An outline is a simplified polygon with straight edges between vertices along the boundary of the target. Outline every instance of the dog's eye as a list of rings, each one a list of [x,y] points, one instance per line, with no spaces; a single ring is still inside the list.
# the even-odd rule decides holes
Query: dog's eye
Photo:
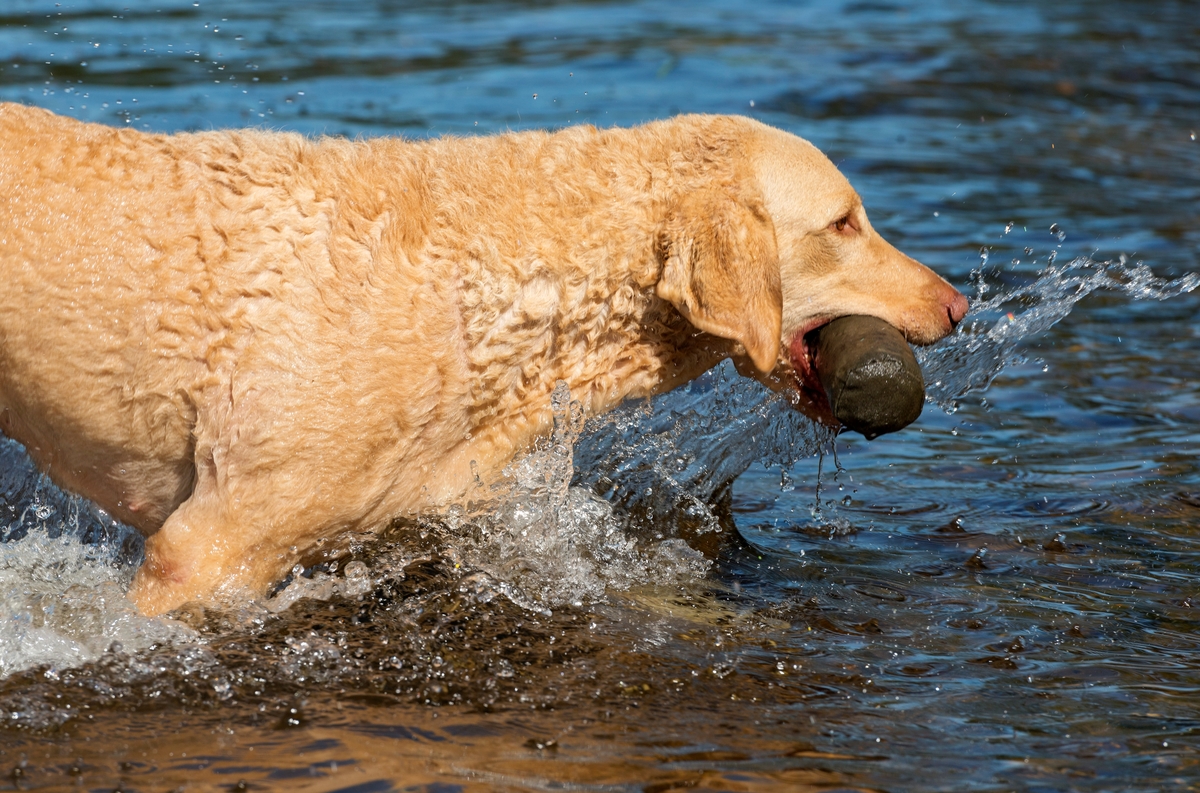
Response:
[[[835,221],[831,224],[835,231],[842,232],[849,223],[849,216],[847,215]]]

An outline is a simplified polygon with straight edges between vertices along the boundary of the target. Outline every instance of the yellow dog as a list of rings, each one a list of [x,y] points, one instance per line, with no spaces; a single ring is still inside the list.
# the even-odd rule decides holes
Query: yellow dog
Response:
[[[839,315],[871,314],[896,326],[913,343],[931,343],[948,333],[967,311],[966,299],[936,274],[891,246],[872,230],[857,193],[823,154],[795,136],[743,117],[685,116],[626,130],[583,127],[476,138],[341,140],[259,131],[158,135],[83,123],[20,105],[0,104],[0,430],[22,443],[49,476],[147,534],[146,557],[129,595],[149,615],[186,602],[261,593],[317,541],[383,526],[393,518],[453,504],[473,483],[472,463],[485,481],[551,428],[550,393],[560,378],[594,415],[628,398],[666,391],[732,356],[740,369],[784,389],[812,382],[804,334]]]

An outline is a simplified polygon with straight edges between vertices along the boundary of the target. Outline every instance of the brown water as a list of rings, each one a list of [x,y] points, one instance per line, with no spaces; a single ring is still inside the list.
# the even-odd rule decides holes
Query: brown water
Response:
[[[976,297],[972,322],[923,359],[933,403],[911,429],[873,441],[824,437],[754,385],[721,368],[686,389],[587,426],[569,457],[550,447],[527,461],[504,505],[487,514],[402,526],[326,569],[303,571],[271,601],[231,614],[191,610],[166,623],[137,617],[121,594],[142,551],[137,536],[37,477],[18,445],[0,440],[0,789],[43,790],[732,790],[1092,791],[1200,789],[1200,362],[1193,271],[1200,270],[1200,17],[1193,3],[976,3],[468,2],[52,2],[9,0],[0,8],[0,96],[84,118],[163,131],[254,124],[326,134],[462,134],[575,123],[628,124],[684,111],[745,112],[814,140],[834,158],[863,194],[876,227]]]

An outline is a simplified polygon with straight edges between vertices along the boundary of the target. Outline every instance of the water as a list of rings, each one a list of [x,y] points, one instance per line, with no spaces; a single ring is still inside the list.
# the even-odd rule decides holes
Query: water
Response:
[[[170,130],[258,124],[319,134],[467,134],[578,123],[630,124],[683,111],[745,112],[809,138],[830,154],[861,192],[877,228],[975,297],[975,311],[950,343],[921,354],[933,400],[914,427],[874,441],[823,435],[726,367],[651,405],[632,405],[579,430],[562,396],[558,437],[512,471],[504,507],[403,525],[321,568],[299,571],[269,600],[232,613],[191,609],[168,623],[139,618],[119,598],[141,551],[139,539],[84,502],[61,495],[34,473],[14,443],[0,446],[0,789],[473,790],[1190,790],[1200,781],[1200,469],[1200,361],[1194,272],[1200,271],[1199,20],[1193,4],[1063,3],[757,3],[517,2],[405,3],[401,2],[8,2],[0,12],[0,96],[111,124]]]

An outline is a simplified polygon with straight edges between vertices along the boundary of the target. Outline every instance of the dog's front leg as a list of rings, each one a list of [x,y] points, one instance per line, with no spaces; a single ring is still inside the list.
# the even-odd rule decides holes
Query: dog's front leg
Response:
[[[253,475],[245,465],[237,466],[219,479],[210,456],[206,466],[200,453],[197,462],[197,483],[192,495],[171,514],[161,528],[146,540],[144,562],[137,572],[127,595],[144,615],[155,615],[170,611],[190,601],[213,603],[243,601],[264,596],[267,586],[293,565],[329,517],[320,498],[311,492],[306,499],[293,491],[290,498],[262,498],[281,491],[289,470]]]
[[[263,548],[256,534],[232,520],[219,500],[196,493],[170,516],[160,530],[146,540],[144,562],[135,575],[128,596],[143,614],[159,615],[194,600],[209,602],[225,599],[244,591],[251,597],[261,596],[261,590],[285,562],[276,549]]]

